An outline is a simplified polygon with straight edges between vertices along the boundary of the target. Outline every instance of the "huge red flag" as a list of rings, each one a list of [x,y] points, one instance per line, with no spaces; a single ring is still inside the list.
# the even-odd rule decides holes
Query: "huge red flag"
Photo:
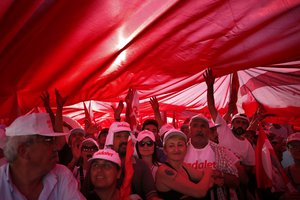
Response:
[[[259,126],[259,134],[256,149],[255,155],[256,161],[256,171],[257,187],[260,188],[271,188],[272,186],[272,166],[270,154],[270,150],[272,147],[264,131],[263,131],[261,126]]]

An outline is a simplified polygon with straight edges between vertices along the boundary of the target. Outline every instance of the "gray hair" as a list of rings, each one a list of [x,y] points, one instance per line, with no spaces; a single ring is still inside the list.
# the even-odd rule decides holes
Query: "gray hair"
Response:
[[[36,136],[28,135],[26,136],[7,136],[6,144],[5,144],[3,153],[9,163],[11,163],[15,161],[17,157],[18,149],[20,145],[28,142],[32,141],[32,139]]]

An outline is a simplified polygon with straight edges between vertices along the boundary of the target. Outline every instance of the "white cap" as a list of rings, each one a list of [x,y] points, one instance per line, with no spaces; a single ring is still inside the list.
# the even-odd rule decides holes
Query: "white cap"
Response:
[[[9,136],[19,136],[32,135],[53,136],[63,136],[67,134],[68,133],[62,133],[54,132],[53,129],[51,120],[48,113],[34,113],[30,114],[18,117],[10,126],[6,128],[6,135]]]
[[[234,115],[231,121],[232,121],[239,118],[239,119],[243,119],[247,121],[249,124],[249,119],[246,115],[241,113],[238,113]]]
[[[129,134],[131,134],[131,130],[130,125],[126,122],[113,122],[110,127],[109,130],[108,134],[106,139],[105,146],[113,145],[114,133],[121,132],[129,132]]]
[[[164,125],[160,128],[159,133],[158,133],[161,138],[163,135],[164,134],[168,131],[172,129],[174,129],[174,127],[170,124],[166,124]]]
[[[293,141],[300,141],[300,132],[295,132],[297,133],[294,133],[288,136],[286,144],[287,142],[287,144]]]
[[[199,114],[194,116],[193,116],[190,121],[190,124],[195,121],[196,121],[200,120],[208,123],[209,125],[209,121],[203,114]]]
[[[91,158],[88,160],[89,162],[96,159],[100,159],[110,161],[116,164],[120,167],[121,167],[121,161],[118,153],[111,149],[102,149],[98,151],[93,154],[92,158]]]
[[[165,142],[171,137],[177,135],[175,136],[180,136],[184,138],[186,143],[187,141],[187,136],[182,132],[174,128],[175,129],[171,129],[165,133],[163,140],[163,145],[165,145]]]
[[[88,138],[84,140],[80,143],[83,145],[85,143],[93,143],[96,147],[97,145],[98,150],[99,149],[99,145],[98,144],[95,140],[91,138]]]
[[[139,132],[137,137],[137,141],[139,142],[143,140],[144,138],[149,137],[154,143],[155,141],[155,137],[153,133],[154,132],[152,132],[148,130],[144,130],[140,132]]]

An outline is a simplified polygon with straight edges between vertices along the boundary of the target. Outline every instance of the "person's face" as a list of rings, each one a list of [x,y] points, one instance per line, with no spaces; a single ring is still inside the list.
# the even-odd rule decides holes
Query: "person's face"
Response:
[[[210,128],[209,131],[210,131],[209,138],[210,140],[216,143],[219,143],[217,129],[216,127],[212,127],[214,128]]]
[[[184,157],[185,157],[187,150],[187,146],[185,141],[182,137],[178,136],[171,136],[166,142],[164,146],[164,151],[168,158],[168,160],[179,161],[183,161]]]
[[[189,127],[188,126],[186,127],[182,127],[181,130],[184,134],[185,132],[185,134],[189,139]]]
[[[95,190],[99,189],[103,189],[112,187],[116,187],[117,181],[117,180],[120,176],[121,171],[119,170],[115,164],[109,161],[100,159],[92,162],[90,170],[91,180],[91,181],[94,186]]]
[[[276,154],[280,162],[281,160],[282,162],[283,157],[283,153],[286,149],[285,150],[285,145],[283,141],[283,138],[279,139],[278,139],[271,141],[271,143]]]
[[[158,129],[155,125],[149,124],[145,126],[144,129],[147,130],[148,130],[154,133],[154,135],[157,135],[158,133]]]
[[[55,137],[39,136],[35,136],[31,142],[27,144],[26,151],[26,156],[28,160],[31,164],[32,166],[32,170],[34,170],[38,173],[45,174],[55,167],[55,164],[59,161],[58,156],[57,147]]]
[[[124,157],[126,154],[126,150],[129,134],[129,132],[123,131],[121,132],[114,133],[113,147],[115,151],[119,153],[120,157]]]
[[[210,131],[209,129],[209,125],[206,121],[202,120],[196,120],[192,122],[191,121],[190,128],[190,135],[191,141],[194,147],[198,148],[202,148],[206,146],[208,142],[209,138]]]
[[[99,149],[103,149],[104,147],[107,135],[107,133],[103,133],[98,137],[97,141],[99,146]]]
[[[89,160],[93,155],[95,152],[99,150],[97,146],[92,142],[84,142],[81,147],[81,155],[83,159],[83,162],[86,163],[88,162],[88,158]]]
[[[294,160],[298,160],[299,162],[300,158],[300,141],[291,141],[293,142],[289,142],[287,146]]]
[[[139,151],[142,157],[143,156],[152,156],[152,155],[154,152],[154,142],[148,137],[144,138],[142,141],[141,140],[138,144]]]
[[[83,134],[81,133],[72,133],[74,134],[70,135],[71,139],[70,137],[70,142],[69,146],[71,147],[73,146],[77,146],[77,148],[79,148],[82,142],[85,138]]]
[[[240,135],[244,134],[249,124],[247,120],[239,118],[237,118],[233,120],[232,123],[232,129],[235,134]]]

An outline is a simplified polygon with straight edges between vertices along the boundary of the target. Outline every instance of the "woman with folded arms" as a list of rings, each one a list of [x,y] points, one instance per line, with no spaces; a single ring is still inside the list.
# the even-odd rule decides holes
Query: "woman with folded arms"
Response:
[[[164,137],[163,142],[164,151],[167,156],[167,162],[161,165],[158,169],[156,176],[156,186],[160,197],[166,200],[171,199],[173,200],[178,199],[186,199],[201,198],[205,197],[208,190],[213,186],[214,182],[212,175],[212,168],[207,168],[203,170],[195,169],[191,167],[184,164],[183,162],[187,149],[187,137],[184,133],[180,131],[175,129],[171,129],[166,133]]]

